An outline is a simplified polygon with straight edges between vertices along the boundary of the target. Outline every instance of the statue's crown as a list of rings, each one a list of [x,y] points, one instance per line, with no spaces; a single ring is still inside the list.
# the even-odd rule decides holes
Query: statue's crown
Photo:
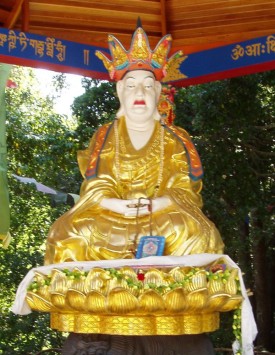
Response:
[[[102,60],[104,65],[108,71],[111,78],[116,81],[122,79],[126,72],[137,70],[148,70],[154,73],[156,80],[160,81],[168,75],[170,81],[171,80],[169,73],[170,67],[175,73],[175,63],[178,68],[180,64],[185,58],[180,50],[168,59],[168,55],[171,47],[172,36],[168,34],[161,39],[153,52],[150,48],[148,38],[142,27],[138,27],[133,35],[129,51],[126,51],[122,44],[112,35],[108,35],[108,42],[112,60],[100,51],[96,51],[97,57]],[[172,78],[173,81],[185,77],[179,71],[176,73],[178,77]]]

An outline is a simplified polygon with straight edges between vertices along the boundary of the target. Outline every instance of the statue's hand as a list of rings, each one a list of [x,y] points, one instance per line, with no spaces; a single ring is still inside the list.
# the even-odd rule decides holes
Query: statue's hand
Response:
[[[161,196],[163,197],[158,197],[152,200],[152,212],[156,212],[166,208],[167,207],[172,203],[169,197],[165,196]]]
[[[126,200],[115,198],[104,198],[100,203],[101,207],[126,216],[133,216],[147,214],[149,213],[148,204],[149,206],[149,200],[145,199],[142,199],[142,203],[141,201],[140,203],[138,199],[134,199]],[[139,208],[137,207],[138,205],[139,203]]]
[[[114,212],[128,216],[139,216],[151,213],[150,212],[150,200],[145,198],[140,201],[137,199],[126,200],[114,198],[105,198],[100,202],[101,207],[105,208]],[[166,208],[171,204],[171,200],[167,196],[163,196],[152,200],[152,212],[156,212]],[[137,207],[138,205],[139,203],[139,207]]]

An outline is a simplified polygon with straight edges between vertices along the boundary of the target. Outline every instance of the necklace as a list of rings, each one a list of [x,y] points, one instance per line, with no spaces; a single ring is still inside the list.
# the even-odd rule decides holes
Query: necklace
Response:
[[[165,126],[161,125],[159,130],[159,134],[160,156],[160,162],[158,176],[156,185],[154,188],[154,193],[152,198],[156,198],[163,178],[164,158],[164,127]],[[118,130],[118,119],[115,119],[114,125],[115,147],[115,160],[116,178],[119,191],[121,186],[120,181],[121,183],[120,168],[120,160],[119,156],[120,152],[120,142]],[[121,146],[125,149],[122,149],[124,154],[126,150],[126,149],[124,145],[123,146]]]

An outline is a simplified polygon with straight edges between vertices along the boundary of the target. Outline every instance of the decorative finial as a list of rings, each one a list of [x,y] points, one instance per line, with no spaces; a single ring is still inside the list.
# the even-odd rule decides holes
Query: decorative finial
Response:
[[[142,28],[142,24],[140,16],[138,16],[137,21],[136,28],[140,28],[138,27]]]

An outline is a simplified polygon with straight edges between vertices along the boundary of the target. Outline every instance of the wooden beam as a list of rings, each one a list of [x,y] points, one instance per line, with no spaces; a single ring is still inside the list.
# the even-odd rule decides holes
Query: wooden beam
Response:
[[[50,26],[50,27],[32,26],[31,32],[39,35],[53,37],[60,39],[72,41],[80,43],[93,45],[104,46],[108,49],[108,32],[102,32],[97,29],[93,31],[84,31],[72,29],[65,29],[62,27],[58,27],[54,28]],[[113,33],[125,47],[127,50],[131,43],[132,36],[132,32],[128,34],[124,33]],[[150,45],[152,49],[160,40],[160,36],[149,36]]]
[[[259,20],[252,23],[248,21],[246,24],[246,22],[230,24],[225,23],[224,25],[216,24],[214,23],[198,29],[188,28],[178,30],[173,32],[173,37],[176,41],[176,39],[185,39],[199,37],[203,38],[209,36],[217,36],[224,35],[229,37],[233,35],[239,35],[239,36],[243,33],[247,33],[251,32],[253,34],[260,31],[265,31],[270,34],[274,34],[275,22],[275,18],[271,18],[267,21],[264,19]],[[252,34],[251,38],[255,37]]]
[[[104,20],[104,17],[97,16],[91,17],[77,16],[79,17],[64,17],[62,18],[53,14],[52,16],[45,16],[39,15],[35,16],[31,15],[30,20],[32,27],[38,27],[38,26],[51,28],[52,29],[60,28],[62,30],[67,30],[71,29],[76,31],[80,30],[91,31],[103,31],[109,34],[117,35],[117,33],[125,33],[131,35],[135,29],[135,20],[131,19],[124,20],[122,27],[121,22],[115,21],[117,22]],[[160,21],[156,21],[151,23],[146,22],[146,25],[143,25],[148,36],[151,34],[161,36],[160,27]]]
[[[188,7],[191,7],[199,9],[202,8],[208,8],[210,7],[214,9],[224,8],[228,7],[232,9],[232,10],[240,6],[252,6],[255,4],[261,4],[266,5],[264,4],[270,3],[270,4],[274,3],[274,0],[260,0],[262,1],[256,0],[203,0],[205,1],[199,0],[186,0],[182,1],[176,0],[171,0],[168,2],[169,8],[173,9],[173,8],[178,10],[178,9],[182,8],[183,10]]]
[[[166,0],[160,0],[161,12],[161,30],[162,36],[165,36],[167,33],[167,28],[166,11]]]
[[[4,24],[4,27],[9,28],[13,28],[20,14],[23,2],[25,1],[23,0],[16,0],[16,1],[14,5],[12,10],[6,20]]]
[[[175,38],[172,43],[172,51],[174,47],[178,49],[182,48],[182,49],[190,47],[190,46],[199,48],[203,47],[203,50],[207,49],[212,47],[212,44],[218,43],[218,46],[221,46],[239,42],[253,39],[259,37],[267,36],[273,33],[269,30],[260,30],[256,31],[251,31],[231,33],[230,34],[226,33],[216,34],[213,33],[205,36],[195,35],[192,37],[188,36],[185,38]]]
[[[29,0],[25,0],[22,7],[22,31],[24,32],[28,32],[29,30],[29,19],[30,15],[29,6]]]
[[[88,0],[87,2],[79,1],[58,0],[54,1],[46,0],[31,0],[30,2],[31,10],[40,11],[38,10],[52,12],[58,11],[58,8],[61,8],[63,12],[71,12],[73,13],[81,11],[87,12],[102,10],[111,11],[128,12],[134,12],[136,17],[141,13],[154,14],[159,13],[159,0],[152,1],[146,0],[147,1],[134,0],[128,1],[130,0],[104,0],[103,2],[96,0]]]
[[[2,9],[0,9],[0,24],[3,23],[4,23],[4,22],[8,16],[9,14],[10,13],[6,10]]]

